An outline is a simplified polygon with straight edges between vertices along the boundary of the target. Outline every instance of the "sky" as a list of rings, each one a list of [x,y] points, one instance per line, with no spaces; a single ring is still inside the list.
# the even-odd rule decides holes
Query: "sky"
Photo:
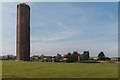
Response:
[[[116,2],[29,2],[30,10],[31,11],[30,16],[30,24],[31,32],[30,30],[31,36],[31,55],[40,55],[42,54],[47,55],[54,56],[58,53],[62,54],[63,55],[69,52],[77,51],[82,54],[83,51],[88,51],[90,52],[90,56],[97,56],[102,50],[105,54],[105,55],[109,57],[118,56],[118,3]],[[16,55],[16,33],[17,13],[17,6],[18,2],[3,2],[2,5],[2,44],[2,55],[4,55],[11,54]]]

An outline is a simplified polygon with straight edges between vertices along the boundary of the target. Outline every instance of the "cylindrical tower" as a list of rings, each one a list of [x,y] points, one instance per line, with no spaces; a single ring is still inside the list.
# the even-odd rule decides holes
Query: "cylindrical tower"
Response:
[[[29,61],[30,59],[30,8],[27,4],[23,3],[22,4],[18,4],[17,7],[17,60]]]

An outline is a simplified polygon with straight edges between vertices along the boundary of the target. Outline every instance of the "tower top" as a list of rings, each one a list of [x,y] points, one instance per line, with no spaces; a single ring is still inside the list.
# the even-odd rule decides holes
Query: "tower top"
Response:
[[[26,5],[28,5],[28,2],[26,2]]]
[[[30,9],[30,7],[27,2],[26,3],[22,3],[16,5],[18,6],[28,6]]]

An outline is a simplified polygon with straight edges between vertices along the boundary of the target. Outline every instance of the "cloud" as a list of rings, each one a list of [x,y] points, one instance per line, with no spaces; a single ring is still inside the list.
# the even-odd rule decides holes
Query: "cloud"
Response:
[[[42,42],[61,41],[62,40],[68,39],[73,37],[79,34],[80,35],[80,31],[79,32],[75,30],[70,28],[70,26],[69,27],[57,20],[56,21],[53,21],[54,24],[57,24],[55,28],[57,29],[57,28],[60,28],[61,30],[58,29],[57,31],[55,31],[55,33],[52,30],[50,31],[50,28],[48,32],[48,34],[51,34],[51,35],[43,35],[43,36],[41,35],[42,37],[38,37],[38,35],[37,36],[35,36],[37,33],[33,35],[33,37],[32,37],[32,42],[37,42],[37,43],[42,41]],[[37,26],[37,29],[41,29],[41,27],[38,28]],[[46,31],[46,28],[43,31]],[[52,31],[52,32],[51,32]]]
[[[60,22],[58,21],[56,21],[57,24],[62,27],[67,31],[71,31],[73,30],[69,27],[68,27]]]

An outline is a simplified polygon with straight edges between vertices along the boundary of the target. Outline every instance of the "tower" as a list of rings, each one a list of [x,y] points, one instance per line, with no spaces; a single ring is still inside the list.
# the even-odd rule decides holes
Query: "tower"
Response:
[[[17,43],[16,48],[17,46],[16,50],[17,48],[16,52],[17,50],[17,60],[28,61],[30,60],[30,9],[29,5],[28,5],[24,3],[20,4],[18,4],[17,7]]]

